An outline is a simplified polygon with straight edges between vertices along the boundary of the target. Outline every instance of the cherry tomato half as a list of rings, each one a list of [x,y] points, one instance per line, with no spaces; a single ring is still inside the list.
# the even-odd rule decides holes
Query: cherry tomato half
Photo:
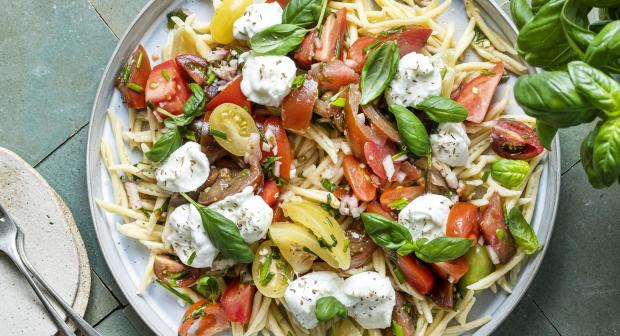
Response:
[[[306,35],[300,46],[299,50],[295,53],[294,57],[298,62],[304,69],[309,69],[313,62],[315,53],[316,43],[318,35],[318,30],[313,30]]]
[[[324,62],[331,61],[336,56],[337,59],[342,59],[345,51],[345,41],[344,37],[346,30],[346,18],[347,10],[343,7],[334,15],[330,15],[325,21],[321,33],[320,47],[316,49],[315,59],[318,61]]]
[[[537,156],[544,150],[544,148],[533,129],[524,123],[515,120],[505,119],[500,119],[495,122],[491,136],[492,143],[491,144],[492,149],[500,156],[504,158],[516,160],[528,160]]]
[[[193,285],[198,279],[203,272],[202,270],[190,267],[183,264],[174,256],[163,254],[155,257],[153,268],[156,277],[163,282],[175,287],[188,287]]]
[[[184,106],[191,93],[184,78],[178,66],[174,60],[169,60],[154,67],[148,78],[145,90],[145,97],[146,101],[151,103],[155,106],[163,109],[172,114],[177,115],[183,113]],[[165,119],[167,117],[161,114],[161,117]]]
[[[431,266],[435,272],[437,274],[444,279],[454,284],[458,283],[461,278],[466,274],[469,269],[469,265],[467,260],[464,256],[456,259],[444,262],[435,263],[431,264]]]
[[[446,236],[451,237],[459,237],[473,240],[472,245],[475,245],[480,235],[479,231],[478,222],[479,214],[476,206],[468,202],[457,202],[450,210],[447,221],[446,228]]]
[[[429,268],[418,260],[413,256],[401,256],[396,253],[396,264],[402,273],[407,283],[408,283],[420,293],[424,295],[430,293],[434,285],[434,278],[433,274]]]
[[[284,128],[302,132],[306,130],[310,123],[313,112],[314,105],[318,97],[318,83],[309,75],[307,75],[302,86],[291,91],[289,95],[285,97],[282,103],[282,121]]]
[[[370,175],[366,167],[352,156],[345,156],[343,164],[344,173],[345,177],[351,188],[355,196],[362,201],[370,201],[374,199],[376,194],[376,186],[371,182]]]
[[[209,118],[209,125],[210,131],[217,143],[233,155],[243,156],[248,148],[250,140],[250,136],[253,132],[258,134],[258,130],[256,125],[250,114],[244,109],[238,105],[229,103],[224,103],[214,109]]]
[[[209,303],[208,298],[197,302],[188,308],[183,317],[183,319],[178,331],[178,336],[212,336],[217,334],[230,328],[230,324],[220,304]],[[193,326],[198,323],[197,327]]]
[[[121,71],[117,80],[117,85],[121,91],[126,102],[129,108],[141,109],[146,108],[145,94],[144,90],[146,87],[148,78],[151,71],[151,67],[148,55],[142,45],[139,45],[137,49],[132,55],[128,63]],[[129,88],[130,84],[137,85],[138,88],[132,85],[133,89]]]
[[[320,90],[330,90],[334,91],[338,90],[343,86],[348,84],[357,82],[359,79],[359,75],[352,69],[339,60],[331,61],[330,62],[314,64],[309,72],[318,82]]]
[[[251,317],[253,298],[257,288],[253,285],[240,284],[239,278],[237,278],[227,285],[226,289],[222,295],[221,301],[222,307],[228,320],[244,324],[248,323]]]
[[[274,180],[270,179],[266,179],[264,183],[262,190],[259,194],[263,199],[269,206],[273,206],[277,201],[277,199],[279,195],[280,189],[279,187]]]
[[[498,85],[503,75],[504,69],[503,63],[498,63],[495,67],[490,70],[490,74],[483,74],[471,80],[463,85],[460,90],[457,91],[453,99],[467,109],[468,113],[467,121],[478,123],[482,122],[484,119]]]
[[[224,103],[230,103],[238,105],[246,109],[250,112],[252,107],[251,103],[243,94],[241,90],[240,85],[242,80],[242,76],[238,76],[227,84],[216,96],[205,105],[205,111],[209,111],[213,110],[220,105]]]
[[[425,186],[420,186],[402,187],[400,186],[395,188],[386,190],[381,194],[380,198],[380,202],[383,207],[390,208],[390,204],[402,198],[404,198],[408,203],[419,196],[425,193]]]
[[[377,214],[387,218],[391,220],[396,220],[395,216],[378,202],[377,201],[373,201],[367,204],[366,212]]]
[[[284,128],[282,125],[282,120],[278,117],[270,117],[264,121],[262,128],[263,134],[267,140],[272,145],[271,154],[278,157],[279,171],[279,177],[286,180],[290,180],[290,173],[292,158],[288,137]],[[277,147],[277,154],[275,152]]]
[[[510,260],[516,253],[516,245],[506,225],[504,215],[503,208],[500,196],[498,192],[495,192],[489,200],[489,204],[483,213],[480,225],[481,230],[486,244],[491,247],[492,251],[489,249],[489,253],[494,252],[492,258],[495,264],[504,264]],[[498,235],[498,231],[503,232]]]

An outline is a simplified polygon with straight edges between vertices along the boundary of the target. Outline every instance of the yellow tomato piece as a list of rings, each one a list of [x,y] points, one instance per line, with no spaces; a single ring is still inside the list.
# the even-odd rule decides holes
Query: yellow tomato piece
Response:
[[[270,241],[264,241],[258,248],[252,266],[252,274],[253,280],[259,292],[265,296],[273,298],[281,298],[284,294],[289,282],[293,277],[293,268],[287,262],[281,254],[276,246]]]
[[[211,135],[213,135],[217,143],[226,150],[236,156],[243,156],[249,145],[250,137],[252,133],[259,133],[256,124],[251,115],[243,108],[235,104],[229,103],[224,103],[215,108],[209,118],[209,127]]]
[[[216,9],[212,19],[210,29],[212,38],[217,42],[221,44],[230,44],[233,40],[233,25],[236,20],[244,14],[247,7],[255,2],[252,0],[223,0],[220,6]]]
[[[318,205],[311,202],[304,201],[300,202],[290,202],[282,204],[281,207],[285,216],[291,219],[296,223],[300,224],[311,230],[315,236],[321,248],[331,254],[336,262],[338,268],[345,269],[349,268],[351,259],[350,251],[348,247],[348,242],[342,229],[336,219]]]

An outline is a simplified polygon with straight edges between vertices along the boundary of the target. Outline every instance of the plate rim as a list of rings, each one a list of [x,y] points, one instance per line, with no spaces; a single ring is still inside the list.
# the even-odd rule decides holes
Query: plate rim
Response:
[[[99,149],[100,139],[94,139],[95,128],[103,128],[105,123],[95,125],[97,113],[106,109],[110,105],[101,103],[107,100],[104,93],[109,77],[117,71],[111,68],[120,56],[120,51],[127,43],[138,23],[146,14],[169,6],[177,0],[149,0],[140,11],[119,40],[101,76],[91,111],[86,148],[86,158],[87,188],[89,208],[93,224],[99,245],[105,261],[115,281],[130,305],[155,334],[161,335],[170,328],[154,314],[144,312],[151,308],[140,295],[136,295],[133,285],[128,276],[122,274],[123,266],[116,244],[104,231],[104,227],[109,225],[105,219],[100,215],[100,211],[95,203],[94,190],[94,172],[100,168]],[[489,335],[501,325],[516,307],[526,293],[537,273],[543,260],[553,233],[559,203],[561,174],[560,141],[557,135],[552,143],[552,149],[545,158],[548,171],[548,185],[552,188],[553,196],[549,197],[547,203],[551,203],[551,208],[545,206],[542,220],[547,228],[542,250],[537,253],[534,257],[530,257],[520,274],[518,284],[492,315],[492,319],[474,332],[473,336],[484,336]],[[496,23],[506,25],[509,32],[516,35],[517,30],[513,22],[494,0],[474,0],[483,10],[497,17],[492,20]],[[126,47],[125,53],[129,54],[133,50]],[[534,73],[539,70],[529,67]]]

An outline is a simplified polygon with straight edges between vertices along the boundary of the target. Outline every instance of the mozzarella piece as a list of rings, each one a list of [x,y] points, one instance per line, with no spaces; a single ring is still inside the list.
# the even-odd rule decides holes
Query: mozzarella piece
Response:
[[[242,72],[243,78],[241,82],[241,89],[243,93],[250,101],[267,106],[276,107],[280,105],[284,97],[288,95],[296,75],[296,67],[294,62],[289,58],[285,56],[250,56],[246,61]]]
[[[208,158],[201,150],[200,144],[193,142],[188,142],[172,153],[155,172],[157,183],[162,189],[173,192],[187,192],[196,190],[207,180],[210,173],[210,164]]]
[[[411,202],[399,213],[398,222],[407,228],[414,239],[425,238],[430,240],[445,235],[447,219],[452,201],[444,196],[432,194],[426,194],[416,198]]]
[[[469,146],[471,141],[467,135],[466,130],[463,123],[440,123],[437,129],[437,132],[430,136],[432,151],[434,158],[453,167],[465,166],[469,158]]]
[[[233,25],[233,35],[236,40],[249,40],[252,36],[261,31],[274,25],[282,23],[282,17],[283,11],[280,5],[276,2],[270,3],[253,4],[247,7],[243,16],[236,20]]]
[[[205,230],[198,210],[193,206],[189,204],[185,204],[176,208],[169,214],[162,239],[168,248],[172,248],[183,264],[197,268],[210,267],[218,254],[219,250],[215,248]],[[195,252],[195,257],[191,264],[187,262]]]
[[[431,58],[415,52],[411,52],[401,58],[398,65],[398,69],[385,94],[388,104],[398,104],[404,106],[414,106],[420,103],[421,101],[430,96],[437,96],[441,94],[441,75],[439,67],[434,66]]]
[[[208,207],[229,219],[236,224],[245,242],[252,243],[264,238],[273,218],[273,211],[260,196],[254,195],[252,186],[247,186],[239,193],[227,197],[210,205]]]
[[[284,294],[284,298],[287,308],[304,328],[309,329],[316,327],[319,322],[316,317],[315,310],[318,299],[329,296],[333,296],[346,306],[350,306],[348,297],[342,293],[342,289],[345,281],[333,272],[321,271],[309,273],[291,282],[288,286]]]
[[[371,272],[362,272],[354,275],[345,280],[343,290],[350,300],[350,305],[348,309],[349,316],[353,317],[364,329],[381,329],[389,327],[391,323],[392,312],[395,305],[395,292],[389,279],[379,273],[370,271]]]

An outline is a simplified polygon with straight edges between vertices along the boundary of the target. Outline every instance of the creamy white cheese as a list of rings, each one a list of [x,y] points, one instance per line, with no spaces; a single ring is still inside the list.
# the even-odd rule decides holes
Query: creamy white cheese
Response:
[[[392,312],[395,305],[395,292],[389,279],[386,277],[376,272],[361,272],[346,279],[343,290],[350,300],[350,305],[348,308],[348,314],[356,320],[363,328],[368,329],[386,328],[390,326],[392,318]]]
[[[469,157],[469,147],[470,141],[463,123],[440,123],[437,129],[437,132],[430,136],[432,150],[434,158],[451,166],[454,167],[464,166],[467,162]]]
[[[319,322],[316,317],[315,310],[317,301],[322,297],[333,296],[346,306],[349,306],[349,300],[343,292],[344,280],[333,272],[322,271],[309,273],[291,282],[288,286],[284,294],[284,298],[288,309],[303,327],[309,329],[316,327]]]
[[[233,25],[233,35],[236,40],[249,40],[255,34],[271,26],[282,23],[282,15],[283,11],[280,5],[276,2],[268,3],[255,4],[248,6],[243,16],[236,20]]]
[[[210,267],[218,254],[219,250],[215,248],[205,230],[198,210],[193,206],[189,204],[185,204],[176,208],[168,216],[163,236],[163,241],[168,248],[172,248],[183,264],[198,268]],[[191,264],[187,263],[195,252],[195,256]]]
[[[422,54],[411,52],[401,58],[398,65],[398,69],[386,92],[385,96],[388,104],[398,104],[404,106],[415,106],[429,96],[437,96],[441,94],[441,75],[439,67],[435,66],[430,58]]]
[[[399,213],[398,222],[407,228],[414,239],[425,238],[432,239],[445,235],[445,230],[447,219],[452,201],[444,196],[432,194],[426,194],[416,198],[411,202]]]
[[[210,164],[208,158],[201,150],[200,144],[193,142],[187,142],[171,154],[155,172],[157,183],[162,189],[173,192],[185,192],[194,191],[206,181],[210,173]]]
[[[289,58],[285,56],[251,56],[246,61],[242,71],[243,78],[241,82],[241,89],[244,95],[251,101],[266,106],[275,107],[280,105],[284,97],[288,95],[291,90],[292,84],[296,75],[296,67],[294,62]]]
[[[227,197],[208,206],[236,224],[245,242],[252,243],[264,238],[273,218],[273,211],[260,196],[254,195],[252,186],[247,186],[239,193]]]

